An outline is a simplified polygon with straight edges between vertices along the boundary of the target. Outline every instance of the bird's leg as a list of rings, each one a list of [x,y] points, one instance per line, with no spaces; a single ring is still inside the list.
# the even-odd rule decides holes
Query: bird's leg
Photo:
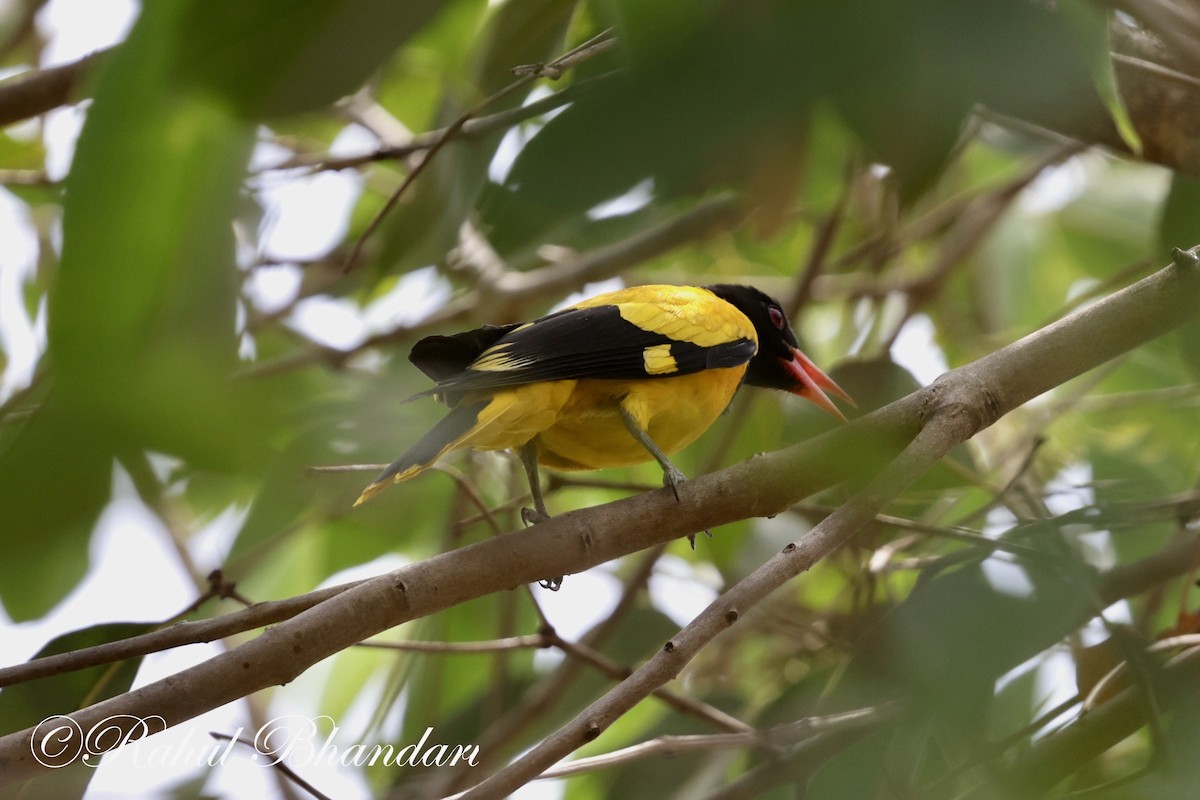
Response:
[[[529,526],[547,520],[550,516],[545,505],[541,489],[537,458],[537,446],[533,439],[521,446],[518,452],[530,487],[534,508],[521,508],[521,519]]]
[[[623,423],[628,431],[658,462],[664,473],[664,486],[671,488],[677,501],[680,502],[679,485],[687,481],[683,474],[668,458],[626,409],[622,407],[620,411]],[[689,533],[687,537],[693,550],[695,549],[695,533]],[[711,538],[711,534],[705,529],[704,533]]]
[[[551,518],[545,505],[541,489],[537,458],[537,448],[535,440],[531,440],[520,447],[518,453],[527,477],[535,507],[531,509],[526,507],[521,509],[521,518],[526,525],[533,525]],[[558,591],[563,581],[563,576],[557,576],[539,581],[539,585],[552,591]]]
[[[664,473],[664,486],[671,488],[677,501],[680,501],[678,486],[686,481],[686,477],[668,458],[626,409],[622,407],[620,411],[623,423],[628,431],[654,458],[658,462]]]

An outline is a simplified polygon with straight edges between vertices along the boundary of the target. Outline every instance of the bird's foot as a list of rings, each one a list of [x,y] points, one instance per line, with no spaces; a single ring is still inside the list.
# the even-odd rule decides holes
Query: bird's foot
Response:
[[[677,502],[681,502],[679,488],[687,479],[680,470],[668,462],[663,466],[664,474],[663,482],[664,486],[671,488]],[[689,533],[687,537],[691,546],[692,550],[695,550],[695,533]],[[711,533],[706,529],[702,532],[711,539]]]
[[[671,488],[677,502],[681,502],[679,488],[687,479],[680,470],[672,465],[666,465],[664,469],[663,486]]]
[[[551,518],[549,514],[535,508],[523,507],[520,512],[521,520],[528,526],[532,526],[550,519]]]
[[[538,585],[545,589],[557,592],[560,588],[563,581],[563,576],[558,576],[553,578],[544,579],[538,582]]]

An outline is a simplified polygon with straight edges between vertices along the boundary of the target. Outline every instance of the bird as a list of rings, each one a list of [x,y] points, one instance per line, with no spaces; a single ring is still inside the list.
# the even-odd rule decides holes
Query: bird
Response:
[[[527,525],[550,518],[540,487],[539,465],[558,470],[592,470],[657,461],[677,500],[685,477],[668,456],[691,443],[714,423],[743,384],[782,390],[801,396],[843,422],[846,418],[828,395],[853,405],[855,401],[801,351],[781,304],[757,288],[733,283],[704,286],[640,285],[601,294],[529,322],[485,326],[458,334],[425,336],[414,345],[408,359],[436,384],[408,399],[434,396],[452,409],[447,415],[365,487],[354,506],[360,505],[391,485],[414,478],[452,450],[515,450],[527,475],[534,508],[521,511]]]

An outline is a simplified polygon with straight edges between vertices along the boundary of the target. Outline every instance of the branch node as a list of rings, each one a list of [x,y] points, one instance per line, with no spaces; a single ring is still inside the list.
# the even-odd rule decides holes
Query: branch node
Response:
[[[664,652],[670,653],[674,651],[675,645],[673,641],[669,640],[663,645]]]
[[[730,625],[734,624],[740,617],[739,611],[735,608],[731,608],[726,611],[724,617],[726,622]]]
[[[600,734],[602,730],[600,725],[593,721],[588,724],[584,732],[584,739],[588,742],[595,740]]]
[[[510,70],[514,76],[521,77],[533,76],[547,78],[551,80],[556,80],[562,77],[563,71],[561,68],[553,64],[535,63],[536,64],[522,65],[514,67]]]
[[[943,375],[926,390],[920,414],[920,424],[923,429],[935,418],[954,421],[964,439],[993,424],[1002,416],[1000,400],[986,383],[973,378],[951,372]]]
[[[1194,252],[1194,248],[1185,250],[1177,247],[1172,249],[1172,258],[1174,266],[1180,269],[1189,269],[1194,270],[1200,267],[1200,255]]]
[[[395,592],[397,596],[397,603],[404,606],[409,606],[408,589],[406,582],[399,577],[395,577],[391,583],[391,587]],[[429,587],[436,592],[436,586]]]
[[[782,549],[782,553],[790,553],[794,552],[797,548],[797,544],[794,542],[790,542]]]
[[[586,556],[590,556],[596,540],[591,524],[581,525],[578,536],[582,553]]]

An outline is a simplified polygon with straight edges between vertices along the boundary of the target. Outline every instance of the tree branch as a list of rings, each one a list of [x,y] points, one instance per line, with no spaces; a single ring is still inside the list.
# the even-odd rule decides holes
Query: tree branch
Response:
[[[332,157],[325,155],[296,155],[278,164],[260,169],[259,173],[303,168],[311,172],[331,171],[355,168],[379,161],[396,160],[433,148],[446,133],[445,127],[416,135],[404,143],[382,146],[370,152],[354,156]],[[479,138],[539,116],[574,101],[586,90],[612,73],[607,73],[576,82],[559,91],[528,104],[487,115],[472,118],[463,123],[457,135],[456,140]]]
[[[1001,350],[943,376],[938,382],[856,421],[811,440],[687,482],[681,488],[681,503],[666,489],[563,515],[530,528],[444,553],[348,588],[238,647],[170,677],[70,714],[84,732],[111,715],[160,716],[172,726],[263,688],[290,682],[314,663],[390,627],[484,595],[535,581],[547,575],[575,572],[681,536],[735,520],[780,513],[797,500],[845,478],[872,474],[922,428],[920,436],[849,504],[724,595],[618,690],[480,789],[480,797],[523,783],[612,722],[605,714],[629,706],[683,666],[711,631],[723,630],[752,604],[872,519],[882,505],[944,451],[1030,399],[1200,315],[1200,259],[1178,250],[1175,264]],[[0,784],[33,777],[48,769],[32,756],[32,729],[0,737]]]
[[[47,112],[73,101],[77,88],[112,48],[92,53],[72,63],[41,69],[30,70],[0,82],[0,128]]]
[[[256,628],[284,621],[351,587],[358,585],[361,581],[326,588],[282,600],[256,603],[240,611],[205,620],[180,622],[165,628],[118,641],[45,657],[0,669],[0,688],[20,683],[137,657],[189,644],[205,643]]]
[[[739,733],[675,735],[666,735],[605,754],[576,760],[547,771],[539,778],[548,779],[563,778],[642,760],[654,755],[674,756],[680,753],[752,747],[758,747],[779,750],[828,732],[850,730],[874,725],[893,716],[895,709],[892,705],[835,713],[820,717],[805,717],[795,722],[782,724],[765,731],[751,730]]]

